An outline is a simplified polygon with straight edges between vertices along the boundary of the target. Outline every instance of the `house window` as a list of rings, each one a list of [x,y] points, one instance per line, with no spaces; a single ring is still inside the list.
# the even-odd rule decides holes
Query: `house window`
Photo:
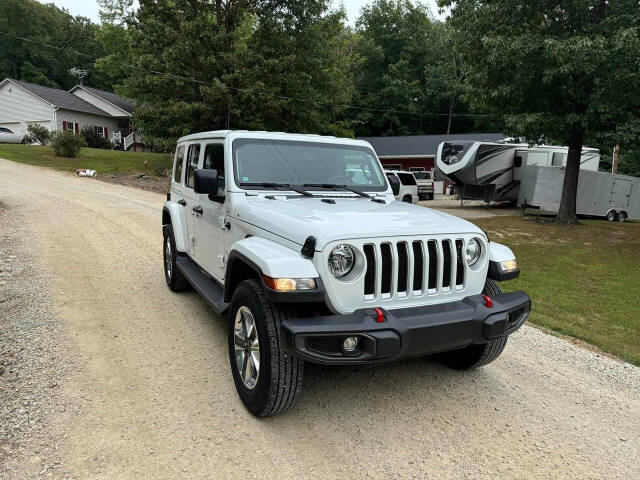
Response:
[[[62,124],[62,130],[65,131],[71,131],[77,134],[79,133],[79,123],[75,122],[69,122],[63,121]]]
[[[414,172],[420,172],[425,170],[425,168],[423,167],[411,167],[410,166],[409,171]]]

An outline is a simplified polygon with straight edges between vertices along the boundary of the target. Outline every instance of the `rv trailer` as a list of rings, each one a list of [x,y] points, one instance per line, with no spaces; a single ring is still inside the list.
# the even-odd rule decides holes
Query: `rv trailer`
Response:
[[[612,221],[616,220],[621,221],[628,219],[640,219],[640,178],[630,176],[587,170],[579,171],[578,188],[576,202],[576,213],[580,215],[604,217]],[[563,187],[565,168],[553,166],[527,166],[522,168],[521,173],[522,177],[519,194],[518,205],[524,208],[535,209],[541,214],[554,214],[558,213]]]
[[[487,202],[508,201],[517,202],[521,178],[521,169],[529,165],[552,166],[565,166],[569,147],[545,145],[531,146],[520,143],[462,141],[460,142],[444,142],[439,145],[437,155],[437,167],[453,181],[463,200],[479,200]],[[598,170],[600,154],[597,149],[583,148],[581,159],[581,169]]]

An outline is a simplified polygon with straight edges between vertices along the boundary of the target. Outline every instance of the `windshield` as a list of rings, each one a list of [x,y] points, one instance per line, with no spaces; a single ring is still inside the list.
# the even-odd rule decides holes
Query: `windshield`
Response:
[[[257,184],[269,183],[302,186],[316,186],[321,189],[334,185],[344,185],[361,190],[374,191],[386,191],[387,184],[378,162],[371,149],[366,147],[297,141],[247,139],[234,139],[233,146],[233,155],[235,182],[244,188],[265,188]]]

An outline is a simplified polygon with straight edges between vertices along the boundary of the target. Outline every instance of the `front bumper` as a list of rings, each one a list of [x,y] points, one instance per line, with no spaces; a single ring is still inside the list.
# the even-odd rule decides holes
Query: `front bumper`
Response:
[[[433,305],[383,311],[383,322],[377,322],[378,314],[375,308],[358,310],[351,314],[283,320],[281,327],[282,346],[288,353],[313,363],[328,364],[363,364],[385,362],[456,349],[472,344],[481,344],[512,333],[520,327],[529,316],[531,303],[527,294],[520,291],[491,297],[494,306],[488,308],[482,295],[471,296],[459,301]],[[359,347],[353,352],[345,352],[340,349],[343,341],[346,336],[357,336]]]

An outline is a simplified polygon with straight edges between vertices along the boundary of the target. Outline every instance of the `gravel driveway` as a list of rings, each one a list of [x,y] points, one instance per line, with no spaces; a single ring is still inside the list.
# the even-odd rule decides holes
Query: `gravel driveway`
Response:
[[[526,326],[513,336],[501,358],[481,370],[463,373],[449,370],[427,358],[370,368],[307,367],[304,393],[292,411],[265,421],[249,416],[236,395],[228,365],[225,325],[195,293],[173,294],[163,284],[160,217],[163,195],[0,160],[0,269],[7,274],[0,278],[0,368],[0,479],[42,478],[363,478],[640,478],[640,370]]]

